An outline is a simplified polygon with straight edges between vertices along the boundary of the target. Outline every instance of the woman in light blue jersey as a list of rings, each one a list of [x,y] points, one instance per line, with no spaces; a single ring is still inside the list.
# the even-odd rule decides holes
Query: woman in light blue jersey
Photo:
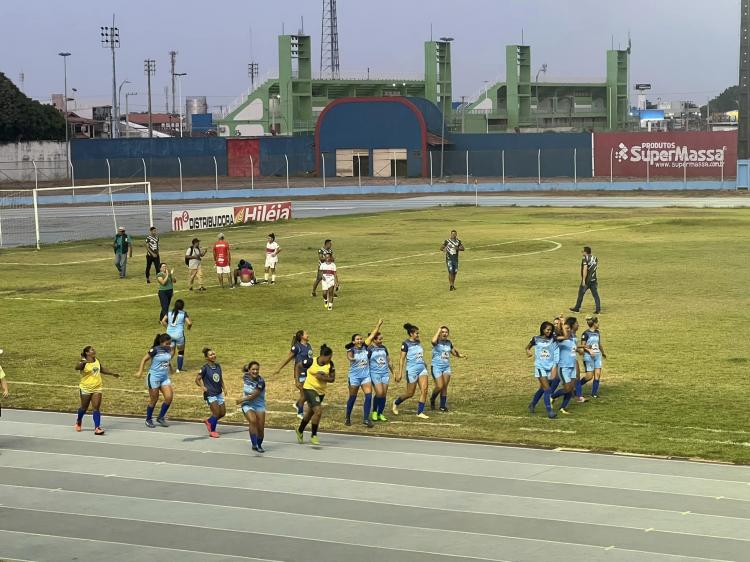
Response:
[[[447,412],[447,393],[452,374],[451,369],[450,360],[451,356],[459,358],[465,358],[466,356],[460,353],[449,338],[450,332],[448,326],[440,326],[432,339],[432,349],[431,372],[435,385],[430,398],[430,402],[431,410],[435,410],[435,402],[439,394],[440,398],[440,412]]]
[[[579,323],[575,317],[567,317],[562,327],[562,333],[556,337],[559,348],[559,368],[558,373],[562,383],[563,387],[554,392],[552,396],[553,400],[563,395],[563,401],[560,410],[561,413],[568,414],[567,407],[572,397],[579,374],[579,370],[577,356],[579,350],[576,333],[579,328]]]
[[[585,318],[589,328],[582,334],[581,343],[584,352],[583,356],[585,372],[584,376],[579,379],[576,385],[575,390],[578,402],[584,402],[587,400],[583,396],[583,386],[593,379],[592,393],[591,394],[592,398],[598,398],[598,393],[602,369],[602,359],[607,357],[602,345],[598,317],[594,316],[589,316]]]
[[[184,363],[185,339],[185,326],[189,331],[192,326],[192,321],[187,313],[184,309],[184,301],[181,299],[175,300],[174,309],[164,316],[161,321],[162,325],[167,329],[166,333],[171,336],[173,348],[176,348],[177,354],[177,366],[176,373],[180,373],[183,369]]]
[[[261,453],[265,452],[262,445],[264,437],[264,432],[266,405],[266,382],[260,374],[260,364],[256,361],[250,361],[243,369],[243,396],[236,401],[240,405],[249,425],[249,433],[252,450]]]
[[[546,410],[549,418],[556,418],[551,402],[552,389],[550,385],[550,380],[557,376],[559,357],[559,347],[553,333],[554,327],[552,323],[546,321],[541,324],[538,336],[532,337],[525,349],[528,357],[534,357],[534,375],[540,385],[527,408],[532,415],[538,402],[543,396]]]
[[[346,408],[345,425],[351,426],[351,415],[360,387],[364,393],[363,422],[364,426],[372,427],[373,423],[370,419],[370,414],[372,403],[372,382],[370,374],[369,357],[368,349],[372,342],[374,333],[378,332],[383,322],[381,318],[374,329],[366,339],[359,334],[352,335],[351,342],[345,345],[350,366],[348,375],[349,395]]]
[[[373,408],[370,419],[373,421],[380,421],[384,422],[388,421],[383,412],[385,408],[388,388],[390,382],[390,378],[393,373],[393,368],[387,347],[383,343],[383,335],[381,331],[377,331],[372,334],[372,344],[368,347],[369,359],[370,373],[375,393]]]
[[[173,398],[173,390],[171,384],[170,376],[173,372],[171,361],[172,356],[171,337],[167,333],[156,335],[153,345],[142,359],[136,376],[141,378],[146,362],[151,361],[151,364],[146,379],[149,396],[145,423],[147,427],[154,428],[153,413],[161,392],[163,396],[163,401],[160,412],[156,421],[161,427],[168,427],[165,417]]]
[[[424,358],[424,352],[419,337],[419,328],[407,322],[404,327],[409,337],[402,343],[398,373],[394,376],[399,383],[406,373],[407,382],[406,393],[400,396],[394,401],[392,410],[395,415],[399,414],[398,406],[413,396],[418,385],[420,390],[420,399],[417,410],[417,417],[424,419],[430,418],[424,412],[428,389],[428,373]]]

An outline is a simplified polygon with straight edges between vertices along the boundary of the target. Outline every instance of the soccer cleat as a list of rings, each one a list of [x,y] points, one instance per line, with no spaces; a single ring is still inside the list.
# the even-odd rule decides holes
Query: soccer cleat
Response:
[[[571,414],[565,408],[561,408],[560,407],[559,412],[563,414],[567,415]]]
[[[392,407],[392,411],[394,415],[399,415],[399,412],[397,404],[396,405],[395,401]]]
[[[97,427],[96,429],[95,427],[94,433],[95,435],[100,436],[105,434],[105,432],[102,427]]]
[[[257,446],[253,445],[251,447],[252,450],[257,452],[258,450]]]
[[[80,432],[82,431],[82,427],[81,423],[77,422],[76,423],[74,426],[76,432]]]
[[[200,287],[198,290],[198,291],[205,292],[207,289],[204,287]]]
[[[328,309],[328,305],[327,301],[324,301],[323,305],[324,309]]]
[[[145,422],[146,427],[151,428],[155,428],[155,425],[152,419],[146,419]]]
[[[205,425],[209,434],[212,432],[211,424],[209,420],[205,418],[204,423]]]
[[[221,435],[219,433],[215,431],[211,431],[209,434],[211,438],[217,438]]]
[[[370,419],[373,421],[378,421],[379,419],[377,412],[373,412],[375,411],[371,412]]]
[[[580,309],[574,308],[573,308],[572,307],[568,309],[572,312],[580,313]]]
[[[181,370],[180,369],[176,369],[175,372],[177,374],[181,373]]]
[[[548,411],[548,417],[549,419],[553,419],[557,417],[557,415],[553,410],[549,410],[551,411]]]
[[[582,396],[576,398],[577,402],[582,403],[584,403],[588,401],[589,400]]]
[[[256,449],[257,452],[259,453],[263,453],[265,452],[262,446],[258,445]]]
[[[295,433],[297,440],[298,443],[302,444],[303,442],[303,433],[301,432],[297,429],[295,429]]]
[[[449,410],[446,405],[446,407],[440,407],[440,411],[443,413],[447,413]]]
[[[346,418],[344,424],[347,426],[351,426],[352,423],[350,418]]]
[[[165,427],[166,428],[170,426],[168,425],[165,419],[165,418],[157,418],[157,422],[161,427]]]
[[[310,439],[311,444],[316,445],[320,445],[320,442],[317,435],[313,435],[312,437],[311,435],[311,441]]]
[[[363,425],[364,425],[370,428],[374,427],[374,425],[372,421],[368,418],[368,419],[363,420]]]
[[[378,414],[378,421],[385,422],[389,421],[388,420],[383,414]]]
[[[592,394],[591,397],[597,399],[599,398],[599,395],[597,394]]]
[[[296,413],[298,419],[302,420],[304,416],[303,415],[303,414],[298,412],[297,415]]]
[[[595,309],[594,314],[601,314],[601,310],[599,309],[597,310],[596,311]]]
[[[535,412],[535,406],[530,403],[528,406],[528,411],[530,414],[534,414]]]
[[[415,416],[421,419],[429,419],[429,416],[427,415],[423,412],[420,413]]]
[[[333,309],[333,303],[331,302],[332,303],[328,303],[327,308],[329,311]]]
[[[315,291],[314,290],[311,294],[312,297],[316,297],[317,296]]]

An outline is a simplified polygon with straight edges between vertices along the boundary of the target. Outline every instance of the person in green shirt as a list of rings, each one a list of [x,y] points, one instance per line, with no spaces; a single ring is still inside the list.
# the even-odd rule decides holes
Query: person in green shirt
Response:
[[[126,277],[126,269],[128,257],[132,257],[132,247],[130,238],[126,233],[124,227],[120,226],[114,239],[113,245],[114,253],[114,264],[118,271],[121,279]]]
[[[157,276],[158,292],[161,308],[159,318],[159,322],[168,313],[170,304],[173,294],[173,286],[176,281],[174,274],[174,269],[169,269],[166,263],[162,263],[161,268]]]

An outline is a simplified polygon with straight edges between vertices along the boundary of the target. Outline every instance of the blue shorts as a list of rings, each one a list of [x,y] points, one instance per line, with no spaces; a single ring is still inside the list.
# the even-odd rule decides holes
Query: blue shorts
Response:
[[[450,367],[439,367],[431,366],[431,373],[433,378],[436,379],[446,375],[446,377],[450,377],[451,373]]]
[[[162,375],[156,374],[149,372],[147,378],[147,387],[150,389],[160,388],[162,386],[170,385],[172,384],[168,374]]]
[[[388,385],[390,382],[390,372],[381,375],[381,374],[371,371],[371,378],[373,384],[381,384]]]
[[[574,366],[572,367],[559,367],[559,373],[562,380],[564,384],[566,384],[572,381],[576,380],[576,367]]]
[[[264,413],[266,410],[266,406],[265,401],[254,400],[250,402],[246,402],[242,403],[242,410],[245,415],[248,411],[252,411],[258,413]]]
[[[212,396],[208,396],[206,397],[206,401],[209,405],[213,403],[217,403],[219,405],[223,405],[225,402],[223,393],[218,395]]]
[[[421,371],[417,370],[411,372],[407,372],[406,375],[407,381],[409,384],[413,384],[417,382],[420,377],[428,377],[428,372],[424,366]]]
[[[536,378],[540,378],[544,377],[545,378],[550,379],[552,375],[552,369],[546,369],[539,367],[535,367],[534,372],[535,379]]]
[[[585,355],[584,358],[585,372],[592,372],[596,369],[602,369],[602,360],[601,353],[591,356]]]
[[[172,336],[172,347],[183,347],[185,344],[185,335],[183,334],[184,335],[178,337],[176,336]]]
[[[349,374],[348,377],[348,382],[350,386],[356,386],[358,387],[372,382],[369,372],[357,375]]]
[[[446,266],[449,273],[456,273],[458,270],[458,260],[449,259],[447,260],[446,261]]]

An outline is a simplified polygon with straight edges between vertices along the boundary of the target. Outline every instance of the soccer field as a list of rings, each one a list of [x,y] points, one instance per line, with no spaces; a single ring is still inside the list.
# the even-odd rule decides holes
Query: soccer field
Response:
[[[187,335],[186,372],[171,377],[177,391],[170,417],[198,419],[208,412],[194,381],[204,345],[216,349],[230,394],[227,422],[242,422],[232,399],[241,395],[241,364],[257,359],[268,382],[269,426],[290,428],[297,422],[291,404],[295,395],[290,365],[278,376],[271,375],[286,355],[294,331],[308,329],[314,349],[327,342],[333,349],[339,376],[328,392],[321,431],[350,429],[343,426],[347,364],[343,346],[355,331],[365,334],[383,317],[385,342],[396,365],[405,321],[420,326],[425,351],[438,325],[449,325],[453,342],[468,358],[454,360],[448,413],[431,412],[429,421],[415,418],[416,397],[402,406],[400,414],[370,430],[356,424],[350,430],[378,434],[449,438],[750,462],[750,431],[744,386],[749,364],[743,326],[748,308],[750,210],[680,209],[548,209],[454,207],[378,214],[296,220],[284,224],[236,227],[225,231],[235,261],[248,258],[262,274],[265,235],[273,229],[282,248],[276,285],[220,291],[211,267],[203,267],[209,291],[187,293],[183,256],[193,233],[162,235],[162,258],[176,270],[175,298],[183,298],[195,326]],[[129,232],[137,237],[135,257],[128,262],[128,279],[119,281],[113,263],[110,239],[0,252],[0,281],[4,329],[1,361],[10,382],[11,397],[4,406],[72,411],[78,407],[76,362],[84,345],[94,345],[103,365],[124,375],[119,379],[105,378],[103,415],[116,413],[142,415],[145,408],[144,382],[133,374],[159,329],[156,285],[144,283],[144,233]],[[525,410],[536,385],[523,348],[542,323],[575,304],[582,245],[590,245],[599,259],[599,287],[602,298],[601,331],[606,353],[599,401],[571,405],[571,414],[548,421],[540,404],[534,417]],[[333,239],[342,293],[330,313],[310,294],[319,248],[325,238]],[[438,247],[454,227],[466,246],[455,292],[448,292],[444,261]],[[215,240],[216,230],[196,234],[209,249]],[[387,409],[404,386],[391,384]],[[588,294],[579,321],[594,310]],[[353,419],[361,417],[361,395]]]

